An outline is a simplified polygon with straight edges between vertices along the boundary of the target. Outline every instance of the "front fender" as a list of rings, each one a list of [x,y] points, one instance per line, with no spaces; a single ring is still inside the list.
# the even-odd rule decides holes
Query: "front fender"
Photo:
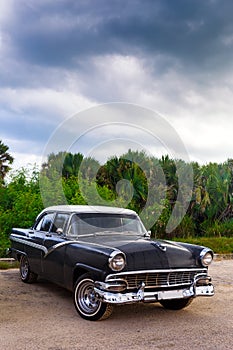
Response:
[[[103,281],[105,279],[106,275],[107,274],[103,271],[99,269],[89,265],[81,263],[77,263],[74,268],[73,273],[73,283],[70,287],[69,289],[73,290],[75,283],[79,277],[86,273],[91,273],[95,276],[97,280]]]

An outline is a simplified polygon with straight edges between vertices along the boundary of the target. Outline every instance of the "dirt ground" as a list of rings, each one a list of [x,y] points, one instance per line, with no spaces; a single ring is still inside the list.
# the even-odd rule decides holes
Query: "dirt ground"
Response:
[[[214,261],[210,268],[210,274],[215,285],[215,297],[202,297],[195,299],[188,308],[180,311],[169,311],[164,309],[158,304],[141,304],[120,306],[116,307],[112,315],[108,320],[96,322],[85,321],[78,316],[73,305],[71,293],[46,281],[40,280],[35,284],[23,284],[19,278],[18,270],[12,270],[0,271],[0,350],[35,350],[40,349],[47,350],[96,350],[103,349],[114,350],[122,349],[126,350],[157,349],[197,349],[210,350],[232,349],[233,331],[233,260]]]

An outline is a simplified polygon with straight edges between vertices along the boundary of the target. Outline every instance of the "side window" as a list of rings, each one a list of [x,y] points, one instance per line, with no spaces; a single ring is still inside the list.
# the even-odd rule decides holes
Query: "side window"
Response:
[[[60,234],[65,232],[66,226],[70,215],[65,213],[58,213],[56,216],[52,229],[52,232],[55,232],[60,233]],[[61,232],[58,232],[59,231]]]
[[[35,228],[35,229],[39,231],[43,231],[48,232],[50,229],[53,221],[54,213],[47,213],[49,214],[45,214],[40,220],[37,224]]]

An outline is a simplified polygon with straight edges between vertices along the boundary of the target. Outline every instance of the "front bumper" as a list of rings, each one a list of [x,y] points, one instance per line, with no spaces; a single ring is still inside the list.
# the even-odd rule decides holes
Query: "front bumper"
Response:
[[[152,303],[161,301],[162,300],[166,300],[192,298],[199,296],[214,296],[214,288],[211,282],[211,278],[207,276],[203,279],[203,276],[194,280],[194,282],[187,288],[179,288],[170,290],[152,291],[145,291],[145,283],[142,282],[139,288],[136,292],[113,292],[109,290],[104,290],[105,283],[97,282],[94,288],[97,298],[104,302],[112,304],[127,304],[139,302],[148,302]],[[205,281],[205,284],[202,282]]]

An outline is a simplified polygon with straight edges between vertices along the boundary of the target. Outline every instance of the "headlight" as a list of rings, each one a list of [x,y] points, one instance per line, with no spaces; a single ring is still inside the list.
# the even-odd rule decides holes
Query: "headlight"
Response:
[[[117,252],[113,252],[110,257],[109,260],[109,267],[114,271],[121,271],[125,266],[126,262],[125,255],[122,253]]]
[[[210,249],[206,248],[202,250],[200,254],[200,260],[203,266],[206,267],[210,265],[213,259],[213,253]]]

